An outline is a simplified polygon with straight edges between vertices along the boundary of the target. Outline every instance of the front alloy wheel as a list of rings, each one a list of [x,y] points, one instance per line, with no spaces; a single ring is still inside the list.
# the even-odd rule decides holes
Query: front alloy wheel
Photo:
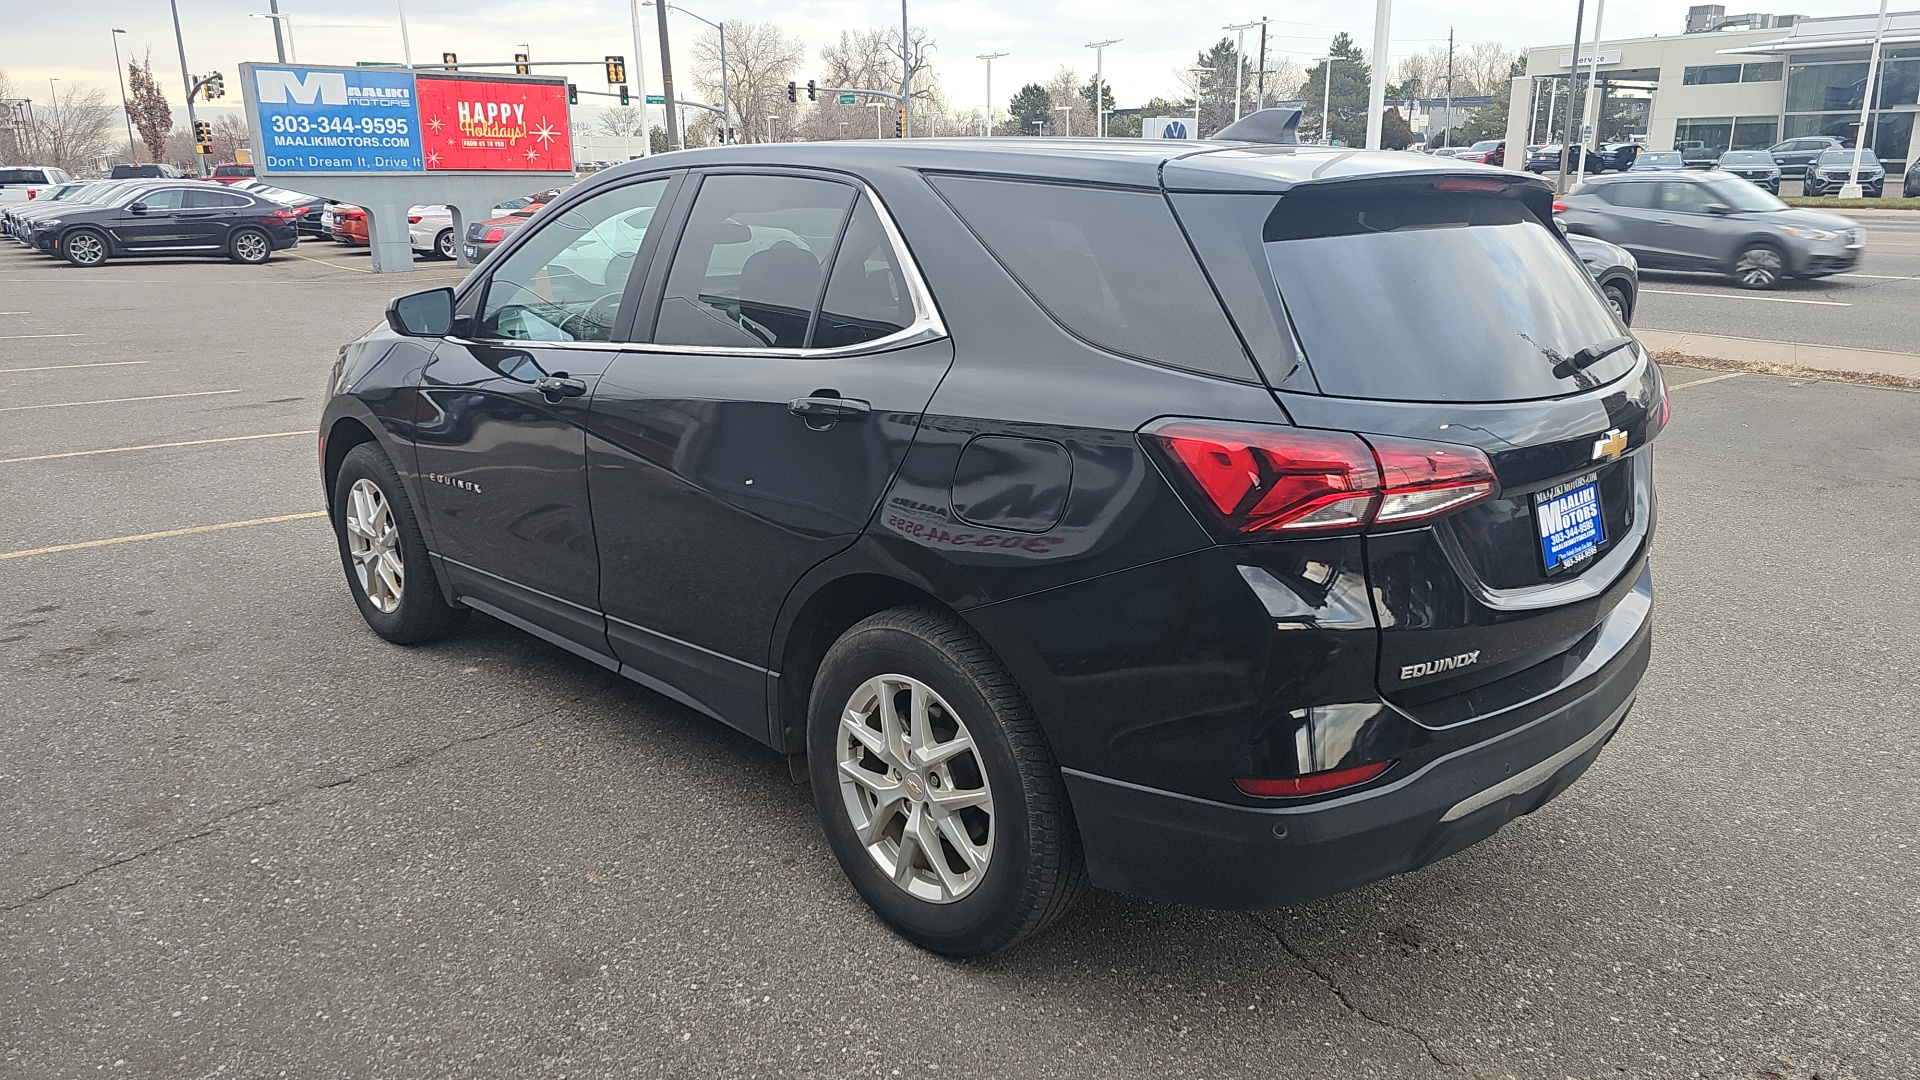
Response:
[[[917,899],[945,905],[967,895],[979,884],[991,859],[994,838],[992,793],[970,731],[952,707],[925,683],[906,675],[888,674],[871,678],[856,689],[840,718],[838,774],[844,809],[869,857],[893,885]]]
[[[345,518],[347,546],[356,578],[368,601],[382,613],[391,614],[398,610],[404,590],[405,572],[399,551],[400,533],[391,508],[378,486],[370,479],[363,478],[355,481],[349,490]]]
[[[101,235],[90,230],[80,230],[65,238],[64,249],[66,257],[72,265],[84,267],[97,266],[106,261],[108,254],[106,241]]]
[[[1754,246],[1742,252],[1736,262],[1733,277],[1743,288],[1762,290],[1772,288],[1783,276],[1784,262],[1778,250],[1765,246]]]

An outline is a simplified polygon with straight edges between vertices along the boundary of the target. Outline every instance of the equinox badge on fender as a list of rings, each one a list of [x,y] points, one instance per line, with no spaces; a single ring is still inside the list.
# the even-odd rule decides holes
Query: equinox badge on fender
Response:
[[[1404,681],[1465,667],[1476,663],[1480,654],[1480,649],[1469,652],[1425,662],[1402,666],[1399,678]]]

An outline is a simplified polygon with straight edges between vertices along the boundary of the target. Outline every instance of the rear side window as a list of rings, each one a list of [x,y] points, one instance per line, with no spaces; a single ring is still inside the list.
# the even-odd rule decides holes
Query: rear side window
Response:
[[[41,170],[13,169],[0,169],[0,184],[36,184],[45,182],[45,175]]]
[[[1656,203],[1658,185],[1650,182],[1617,181],[1598,186],[1601,197],[1609,202],[1622,207],[1641,209],[1652,209]]]
[[[863,344],[907,329],[914,321],[914,308],[889,238],[868,198],[861,196],[837,252],[811,342],[813,348],[842,348]]]
[[[1309,363],[1324,392],[1343,397],[1449,402],[1497,402],[1560,396],[1605,384],[1626,374],[1638,359],[1634,350],[1619,350],[1581,371],[1568,362],[1575,353],[1624,333],[1581,265],[1544,221],[1515,194],[1452,192],[1398,185],[1364,191],[1304,190],[1280,199],[1265,225],[1262,243]]]
[[[195,190],[187,193],[186,207],[191,208],[214,208],[229,209],[252,206],[252,200],[244,196],[224,191],[214,190]]]
[[[1078,337],[1112,352],[1161,364],[1247,381],[1256,379],[1251,363],[1162,196],[1157,193],[948,175],[929,177],[931,183],[1011,274],[1051,316]]]

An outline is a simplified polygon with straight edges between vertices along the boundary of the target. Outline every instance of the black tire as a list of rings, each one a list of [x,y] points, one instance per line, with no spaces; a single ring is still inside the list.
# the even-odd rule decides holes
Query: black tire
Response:
[[[441,231],[436,237],[434,247],[435,254],[442,260],[452,260],[456,258],[457,254],[453,230],[447,229]]]
[[[386,640],[403,645],[423,643],[446,636],[461,625],[470,609],[446,602],[428,555],[415,513],[393,465],[377,443],[355,445],[345,456],[335,481],[331,516],[347,581],[359,610],[370,628]],[[369,481],[384,499],[398,533],[394,549],[404,570],[396,608],[387,612],[369,596],[359,577],[349,541],[347,520],[357,482]]]
[[[951,956],[974,957],[1000,952],[1039,932],[1069,910],[1087,888],[1078,834],[1057,762],[1021,691],[981,638],[952,614],[929,607],[902,607],[875,615],[852,627],[830,648],[819,668],[809,708],[808,745],[811,782],[827,841],[856,890],[900,935],[928,950]],[[867,681],[890,674],[920,681],[948,703],[973,739],[974,759],[991,794],[991,855],[972,890],[942,903],[917,897],[895,884],[860,842],[840,777],[841,716]]]
[[[1624,287],[1617,283],[1607,283],[1601,288],[1609,305],[1619,317],[1622,323],[1630,325],[1632,313],[1632,299]]]
[[[233,261],[247,265],[258,265],[267,262],[271,257],[273,250],[272,240],[263,230],[252,228],[235,229],[229,239],[228,254]]]
[[[70,231],[61,238],[61,252],[70,264],[77,267],[88,268],[101,265],[109,260],[111,252],[110,243],[105,235],[97,230],[88,228],[80,228]]]
[[[1773,244],[1755,241],[1744,244],[1729,272],[1739,287],[1754,290],[1765,290],[1773,288],[1789,275],[1785,253]]]

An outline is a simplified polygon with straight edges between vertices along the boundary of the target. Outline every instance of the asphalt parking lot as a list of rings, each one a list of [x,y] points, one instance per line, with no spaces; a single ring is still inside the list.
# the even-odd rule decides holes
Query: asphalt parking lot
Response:
[[[818,837],[811,800],[770,752],[676,704],[481,616],[451,641],[401,650],[367,631],[349,600],[325,520],[310,434],[335,348],[373,323],[390,294],[456,280],[452,268],[378,279],[326,244],[260,266],[126,260],[89,272],[0,246],[0,868],[0,1075],[11,1077],[1384,1077],[1908,1077],[1920,1075],[1920,732],[1920,626],[1910,538],[1920,531],[1920,397],[1909,391],[1670,368],[1676,419],[1660,444],[1656,654],[1636,710],[1600,762],[1563,797],[1483,844],[1425,870],[1304,907],[1249,915],[1170,908],[1099,893],[1030,947],[987,963],[951,963],[904,946],[867,913]]]
[[[1644,271],[1634,324],[1640,327],[1736,337],[1799,342],[1911,353],[1920,352],[1920,265],[1920,220],[1856,219],[1866,234],[1866,250],[1854,271],[1809,281],[1787,281],[1771,291],[1757,292],[1736,288],[1729,279],[1716,275]]]

